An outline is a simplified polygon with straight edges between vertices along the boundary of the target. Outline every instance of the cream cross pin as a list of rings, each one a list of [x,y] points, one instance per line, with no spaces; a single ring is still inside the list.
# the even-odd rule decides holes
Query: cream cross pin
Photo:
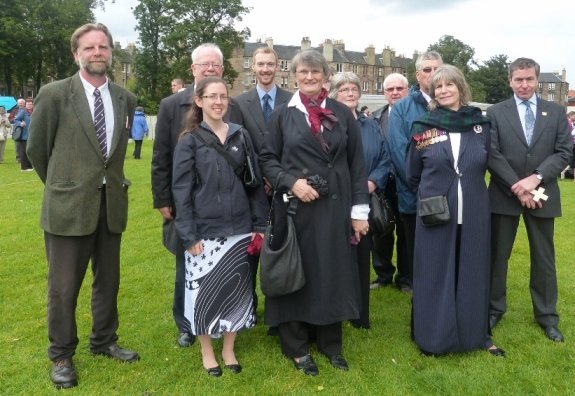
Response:
[[[544,195],[545,189],[541,187],[537,188],[539,189],[533,190],[532,189],[531,194],[533,194],[533,199],[535,202],[539,202],[541,200],[547,201],[548,197],[545,193]]]

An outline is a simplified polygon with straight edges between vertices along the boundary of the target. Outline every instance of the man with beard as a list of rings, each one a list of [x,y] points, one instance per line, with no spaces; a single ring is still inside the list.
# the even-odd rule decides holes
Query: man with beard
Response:
[[[27,152],[35,170],[45,186],[41,215],[48,265],[48,332],[50,343],[48,355],[52,362],[51,379],[56,388],[68,388],[78,385],[77,376],[72,360],[78,342],[75,312],[79,292],[90,260],[92,264],[92,332],[90,336],[90,349],[93,355],[103,355],[122,362],[132,362],[140,359],[137,353],[117,346],[117,332],[119,324],[117,304],[120,270],[120,249],[122,233],[126,227],[128,211],[127,190],[130,182],[124,178],[124,162],[136,100],[134,95],[108,80],[107,71],[111,69],[113,41],[107,27],[101,24],[86,24],[77,29],[71,37],[71,47],[74,58],[80,69],[74,76],[43,86],[36,98],[34,115],[30,128]]]

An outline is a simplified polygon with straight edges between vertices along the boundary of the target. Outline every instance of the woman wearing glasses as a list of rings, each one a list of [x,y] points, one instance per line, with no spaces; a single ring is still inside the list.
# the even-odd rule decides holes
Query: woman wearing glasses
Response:
[[[378,123],[364,112],[357,109],[361,93],[360,86],[361,82],[358,76],[352,72],[342,72],[334,75],[331,81],[331,87],[329,97],[347,106],[351,111],[361,132],[363,152],[367,174],[367,186],[370,194],[377,194],[385,190],[390,171],[390,164],[385,145]],[[357,253],[361,298],[360,318],[351,322],[356,328],[370,328],[369,316],[370,268],[370,255],[372,247],[371,232],[370,237],[361,239],[357,247]]]
[[[242,370],[233,350],[237,331],[252,327],[255,323],[255,315],[253,311],[252,278],[247,250],[256,234],[262,235],[266,223],[269,206],[262,184],[256,188],[246,188],[243,181],[235,170],[237,164],[245,164],[245,155],[252,155],[252,162],[256,163],[255,151],[249,136],[240,125],[224,122],[223,118],[228,108],[228,91],[225,82],[217,77],[206,77],[197,83],[192,105],[186,119],[185,128],[175,148],[172,189],[176,210],[175,222],[179,237],[184,242],[186,272],[184,313],[193,334],[197,336],[200,342],[203,366],[209,375],[219,377],[222,373],[211,344],[211,338],[223,337],[222,357],[225,367],[235,374]]]
[[[360,305],[358,272],[350,241],[353,235],[358,241],[367,235],[368,229],[369,196],[360,133],[353,115],[346,106],[327,97],[328,93],[323,86],[329,74],[329,67],[324,57],[316,50],[305,50],[294,56],[290,71],[295,74],[299,89],[288,103],[275,109],[268,123],[268,130],[260,155],[260,161],[264,175],[279,192],[274,201],[274,239],[280,239],[285,229],[287,204],[282,201],[281,193],[291,192],[297,200],[297,209],[293,218],[302,258],[306,281],[304,288],[287,295],[265,298],[265,322],[271,326],[277,326],[283,354],[292,359],[296,368],[308,375],[318,375],[318,369],[310,353],[310,344],[314,339],[319,351],[326,356],[333,367],[347,371],[348,365],[342,354],[342,321],[358,318]],[[326,181],[328,192],[322,195],[307,182],[318,176]]]
[[[485,178],[490,147],[490,124],[479,108],[468,105],[471,99],[470,90],[461,71],[452,65],[441,65],[429,80],[429,91],[431,98],[430,111],[413,124],[406,164],[406,177],[417,197],[418,214],[416,224],[413,282],[413,339],[425,355],[437,355],[485,348],[494,356],[504,356],[504,351],[494,345],[489,334],[488,322],[490,254],[490,207]],[[444,212],[433,202],[441,202],[446,198],[449,214],[441,221],[431,221],[434,213]]]

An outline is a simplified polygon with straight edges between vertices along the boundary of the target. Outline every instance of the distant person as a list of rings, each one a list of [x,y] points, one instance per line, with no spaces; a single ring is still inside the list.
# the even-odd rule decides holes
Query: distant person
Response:
[[[25,100],[25,109],[20,109],[14,120],[14,126],[19,126],[23,128],[20,140],[18,146],[20,163],[20,167],[22,172],[28,172],[33,171],[33,168],[26,153],[27,141],[29,137],[29,129],[31,120],[31,116],[33,111],[34,106],[32,97]]]
[[[368,117],[370,117],[372,114],[369,110],[368,106],[365,105],[361,107],[360,112],[364,114]]]
[[[539,64],[530,58],[518,58],[509,65],[509,83],[514,93],[513,97],[488,108],[487,113],[492,125],[492,139],[489,169],[492,176],[489,185],[492,215],[491,290],[489,313],[490,328],[494,328],[507,310],[506,285],[508,266],[519,223],[519,218],[523,217],[529,243],[531,266],[529,283],[535,320],[544,330],[547,337],[554,341],[563,341],[564,337],[558,327],[559,317],[556,307],[558,294],[555,257],[554,234],[555,218],[561,216],[560,192],[557,179],[561,171],[570,163],[572,155],[572,142],[563,107],[540,98],[536,95],[540,70]],[[540,200],[535,190],[543,189],[548,200]]]
[[[12,125],[12,132],[15,126],[14,120],[16,116],[20,111],[21,110],[25,108],[26,104],[26,103],[25,99],[21,98],[20,97],[17,101],[17,107],[16,107],[10,111],[9,118],[10,122]],[[20,162],[20,156],[19,141],[14,140],[15,158],[18,163]]]
[[[171,89],[173,94],[183,91],[185,88],[183,80],[179,78],[176,78],[171,81]]]
[[[361,82],[358,76],[352,72],[337,73],[332,77],[329,97],[342,103],[350,109],[360,130],[367,177],[367,185],[369,194],[381,194],[385,189],[390,174],[390,162],[379,126],[376,120],[368,116],[365,111],[358,111],[357,107],[361,96]],[[370,329],[369,313],[370,269],[372,247],[372,229],[367,237],[361,238],[356,248],[359,275],[361,299],[361,306],[359,318],[351,320],[353,326],[359,328]]]
[[[135,147],[134,149],[133,156],[136,160],[141,158],[141,149],[144,137],[148,135],[149,130],[145,116],[143,107],[137,105],[135,112],[133,123],[132,122],[131,136],[135,143]]]
[[[242,125],[223,121],[229,98],[225,81],[217,77],[207,77],[197,83],[193,103],[186,120],[185,129],[175,149],[174,160],[173,192],[176,209],[176,227],[183,244],[186,270],[185,295],[185,316],[189,322],[191,333],[199,338],[203,365],[208,375],[218,377],[223,375],[212,346],[211,337],[223,336],[222,357],[225,367],[235,374],[243,370],[235,355],[234,346],[237,332],[254,326],[256,320],[253,305],[252,267],[249,260],[247,248],[258,233],[262,239],[266,225],[269,208],[263,185],[253,190],[247,191],[242,178],[238,177],[231,162],[212,145],[217,145],[238,163],[245,163],[242,135],[253,162],[258,163],[249,134],[243,132]]]
[[[122,234],[126,227],[128,214],[128,182],[124,174],[124,163],[128,140],[127,128],[131,126],[136,99],[130,92],[108,80],[107,73],[111,70],[114,42],[106,25],[89,23],[76,29],[71,38],[71,47],[74,58],[80,69],[74,76],[43,86],[38,93],[28,144],[28,153],[37,174],[45,185],[41,217],[48,263],[48,332],[50,343],[48,355],[52,362],[51,379],[56,388],[71,388],[79,383],[72,359],[78,344],[76,317],[77,300],[90,260],[92,264],[92,324],[89,346],[92,354],[106,356],[121,362],[133,362],[139,359],[138,353],[121,347],[117,344],[119,323],[117,302],[120,280],[120,253]],[[81,371],[87,375],[85,366]]]
[[[416,193],[419,207],[425,199],[446,197],[450,218],[443,224],[428,225],[421,216],[417,215],[413,272],[413,339],[425,355],[440,355],[477,349],[485,349],[493,355],[503,357],[506,353],[492,343],[488,327],[489,267],[490,235],[490,208],[485,177],[490,145],[489,120],[482,115],[481,109],[468,105],[471,99],[470,89],[461,71],[452,65],[442,65],[429,80],[430,111],[413,123],[411,140],[408,149],[406,167],[407,181]]]
[[[443,62],[440,54],[434,51],[430,51],[419,55],[415,63],[417,84],[410,89],[408,96],[396,102],[389,116],[387,139],[388,150],[394,167],[395,172],[399,211],[406,245],[406,255],[407,261],[405,282],[401,286],[402,292],[412,293],[412,279],[417,197],[408,184],[405,173],[405,158],[410,137],[412,124],[428,111],[428,104],[431,100],[429,93],[429,80],[435,71]]]
[[[8,115],[4,106],[0,106],[0,163],[3,163],[4,159],[4,154],[6,142],[8,138],[11,131],[11,126]]]
[[[160,103],[155,132],[151,173],[153,200],[154,208],[158,209],[164,221],[164,232],[168,234],[173,224],[175,212],[172,190],[173,153],[177,142],[185,124],[185,117],[193,102],[195,85],[203,79],[210,76],[222,77],[224,72],[223,55],[219,47],[213,43],[200,44],[193,51],[191,68],[195,83],[182,91],[164,98]],[[194,341],[194,337],[190,331],[190,324],[184,316],[184,290],[185,278],[184,249],[180,241],[177,246],[173,309],[173,314],[179,333],[176,343],[181,347],[189,347]],[[238,124],[243,125],[242,115],[236,102],[230,98],[224,120]]]
[[[395,220],[395,232],[397,239],[396,243],[393,231],[385,235],[372,234],[373,246],[372,265],[376,274],[376,279],[370,284],[372,289],[394,284],[401,290],[408,290],[411,286],[404,230],[399,211],[398,204],[395,172],[392,165],[386,185],[384,194],[393,209]],[[396,102],[408,95],[408,79],[400,73],[392,73],[385,78],[383,84],[385,98],[388,103],[381,108],[373,112],[373,116],[379,124],[383,138],[387,146],[387,133],[389,116]],[[396,256],[397,271],[392,262],[394,243],[397,247]]]

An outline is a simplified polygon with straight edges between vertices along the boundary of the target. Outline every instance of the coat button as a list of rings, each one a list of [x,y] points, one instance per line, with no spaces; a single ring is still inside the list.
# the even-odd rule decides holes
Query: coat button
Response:
[[[335,199],[339,199],[338,198],[337,194],[333,194],[332,193],[331,198],[335,200]]]
[[[309,169],[305,168],[303,168],[302,171],[303,174],[308,174],[309,173]]]

